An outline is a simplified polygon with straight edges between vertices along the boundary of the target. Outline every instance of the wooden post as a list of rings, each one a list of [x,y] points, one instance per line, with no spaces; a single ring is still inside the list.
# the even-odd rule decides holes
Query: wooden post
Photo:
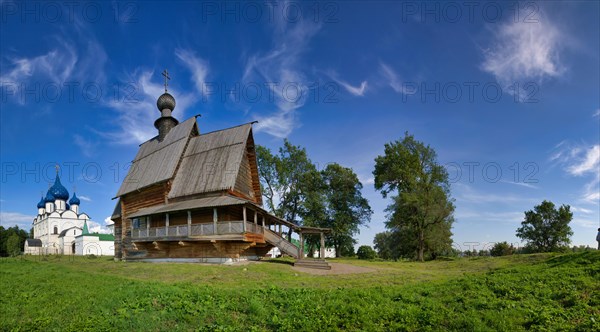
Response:
[[[264,235],[265,229],[265,218],[263,214],[262,219],[262,229]]]
[[[167,237],[169,234],[169,214],[167,213],[166,212],[165,228],[165,233]]]
[[[213,208],[213,223],[214,227],[213,234],[217,234],[217,225],[218,217],[217,208]]]
[[[150,231],[149,233],[150,227],[150,222],[151,218],[149,215],[146,219],[147,236],[148,238],[150,235]]]
[[[254,214],[254,224],[257,225],[258,217],[257,211],[255,211]]]
[[[278,232],[280,237],[282,234],[282,226],[283,225],[279,224],[279,231]]]
[[[325,241],[324,234],[322,231],[320,234],[320,258],[323,259],[325,258]]]
[[[191,234],[191,225],[192,221],[191,212],[189,209],[187,212],[187,218],[188,216],[187,223],[187,233],[189,237]]]
[[[243,206],[243,221],[242,226],[244,234],[246,231],[246,225],[247,215],[247,211],[246,206]]]
[[[301,231],[299,231],[299,237],[300,241],[299,252],[298,259],[303,259],[304,257],[304,250],[303,239],[303,235]]]

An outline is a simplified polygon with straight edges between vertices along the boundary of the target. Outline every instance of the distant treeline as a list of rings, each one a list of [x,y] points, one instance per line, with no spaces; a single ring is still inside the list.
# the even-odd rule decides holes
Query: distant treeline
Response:
[[[23,250],[25,241],[28,238],[29,234],[28,232],[16,226],[6,229],[2,226],[0,226],[0,257],[4,257],[17,255]]]

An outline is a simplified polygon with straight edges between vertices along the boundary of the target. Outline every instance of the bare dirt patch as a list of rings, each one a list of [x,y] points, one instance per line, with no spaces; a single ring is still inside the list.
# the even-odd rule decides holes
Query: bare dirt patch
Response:
[[[340,263],[329,263],[331,267],[331,270],[326,270],[316,269],[301,267],[292,267],[293,270],[300,272],[316,275],[327,275],[346,274],[350,274],[367,273],[376,272],[376,269],[358,266]]]

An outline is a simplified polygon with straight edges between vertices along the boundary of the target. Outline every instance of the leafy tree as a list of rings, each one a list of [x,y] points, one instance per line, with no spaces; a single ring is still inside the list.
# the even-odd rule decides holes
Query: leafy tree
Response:
[[[376,165],[373,173],[375,177],[375,188],[381,192],[384,199],[393,192],[398,194],[392,196],[392,203],[387,207],[388,217],[386,227],[394,232],[401,232],[409,234],[415,243],[417,259],[423,262],[426,249],[439,247],[439,251],[446,250],[451,243],[451,226],[454,221],[453,217],[454,205],[450,197],[448,175],[444,167],[436,162],[437,156],[433,149],[414,139],[412,135],[406,133],[403,141],[396,141],[385,145],[385,154],[375,159]]]
[[[383,259],[389,260],[399,258],[395,254],[398,250],[393,246],[397,242],[393,238],[395,234],[389,231],[384,232],[375,234],[374,242],[374,246],[378,256]]]
[[[515,253],[516,249],[505,241],[503,242],[495,243],[493,247],[490,250],[490,255],[493,256],[502,256],[511,255]]]
[[[320,224],[321,227],[332,228],[332,233],[327,235],[329,240],[336,250],[336,257],[342,256],[342,247],[350,245],[353,246],[355,242],[353,236],[359,232],[359,227],[368,223],[373,212],[370,207],[367,200],[361,195],[362,185],[357,176],[352,169],[344,167],[336,163],[329,164],[322,172],[323,179],[325,186],[326,216],[323,223]]]
[[[363,245],[358,248],[357,253],[357,257],[360,259],[372,259],[376,258],[377,255],[375,251],[371,246]]]
[[[20,239],[18,235],[14,233],[8,237],[6,244],[6,248],[9,255],[13,257],[18,255],[21,251],[20,243]]]
[[[556,209],[554,203],[545,200],[539,205],[535,206],[533,210],[525,211],[525,220],[521,223],[521,227],[517,229],[516,234],[518,237],[528,242],[528,246],[535,252],[542,252],[557,251],[566,246],[570,243],[570,238],[573,234],[569,224],[573,216],[569,205],[563,205],[558,209]]]
[[[298,225],[301,225],[299,214],[306,190],[304,186],[304,181],[308,173],[316,171],[316,167],[312,163],[308,157],[305,149],[298,146],[293,145],[286,139],[283,146],[279,150],[278,155],[273,155],[269,149],[260,146],[256,148],[257,154],[257,160],[263,195],[265,196],[268,209],[275,215]],[[291,238],[292,229],[288,230],[288,239]]]
[[[11,227],[6,229],[2,226],[0,226],[0,256],[6,256],[10,255],[7,245],[8,245],[8,239],[13,235],[17,235],[19,240],[19,244],[18,246],[21,250],[24,246],[25,241],[28,237],[28,233],[24,230],[21,229],[17,226]]]

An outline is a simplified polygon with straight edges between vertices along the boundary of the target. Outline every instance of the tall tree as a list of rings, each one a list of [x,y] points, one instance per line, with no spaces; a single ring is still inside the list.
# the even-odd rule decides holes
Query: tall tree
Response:
[[[573,216],[569,205],[563,205],[558,209],[556,209],[554,203],[545,200],[539,205],[535,206],[533,210],[525,211],[525,220],[521,223],[521,227],[517,229],[516,234],[518,237],[528,242],[528,244],[534,251],[543,252],[555,251],[562,247],[567,246],[570,242],[570,238],[573,234],[569,224]]]
[[[387,207],[388,219],[386,226],[393,231],[400,231],[414,234],[414,239],[416,243],[416,256],[419,261],[424,261],[424,254],[427,247],[435,247],[434,238],[431,234],[433,230],[441,225],[449,231],[445,234],[438,234],[438,241],[451,242],[449,230],[454,220],[453,216],[454,206],[450,194],[450,187],[447,173],[444,167],[437,162],[437,156],[434,149],[414,139],[412,135],[405,133],[403,140],[385,144],[385,154],[375,159],[375,169],[373,173],[375,177],[375,188],[381,192],[384,198],[393,193],[398,193],[392,196],[393,203]]]
[[[361,191],[363,187],[357,176],[352,169],[344,167],[336,163],[328,164],[322,173],[326,188],[327,218],[322,226],[333,229],[328,238],[336,250],[336,256],[339,257],[342,253],[342,248],[353,242],[353,236],[359,232],[359,227],[368,223],[373,212],[372,211],[367,200],[362,195]]]
[[[299,216],[307,189],[305,185],[305,179],[308,173],[316,171],[316,167],[312,163],[308,157],[305,149],[292,144],[286,139],[283,146],[279,150],[278,155],[273,155],[269,149],[262,147],[257,148],[257,158],[262,190],[266,198],[267,204],[272,213],[281,218],[301,226],[302,222]],[[288,230],[288,238],[291,237],[292,230]]]

